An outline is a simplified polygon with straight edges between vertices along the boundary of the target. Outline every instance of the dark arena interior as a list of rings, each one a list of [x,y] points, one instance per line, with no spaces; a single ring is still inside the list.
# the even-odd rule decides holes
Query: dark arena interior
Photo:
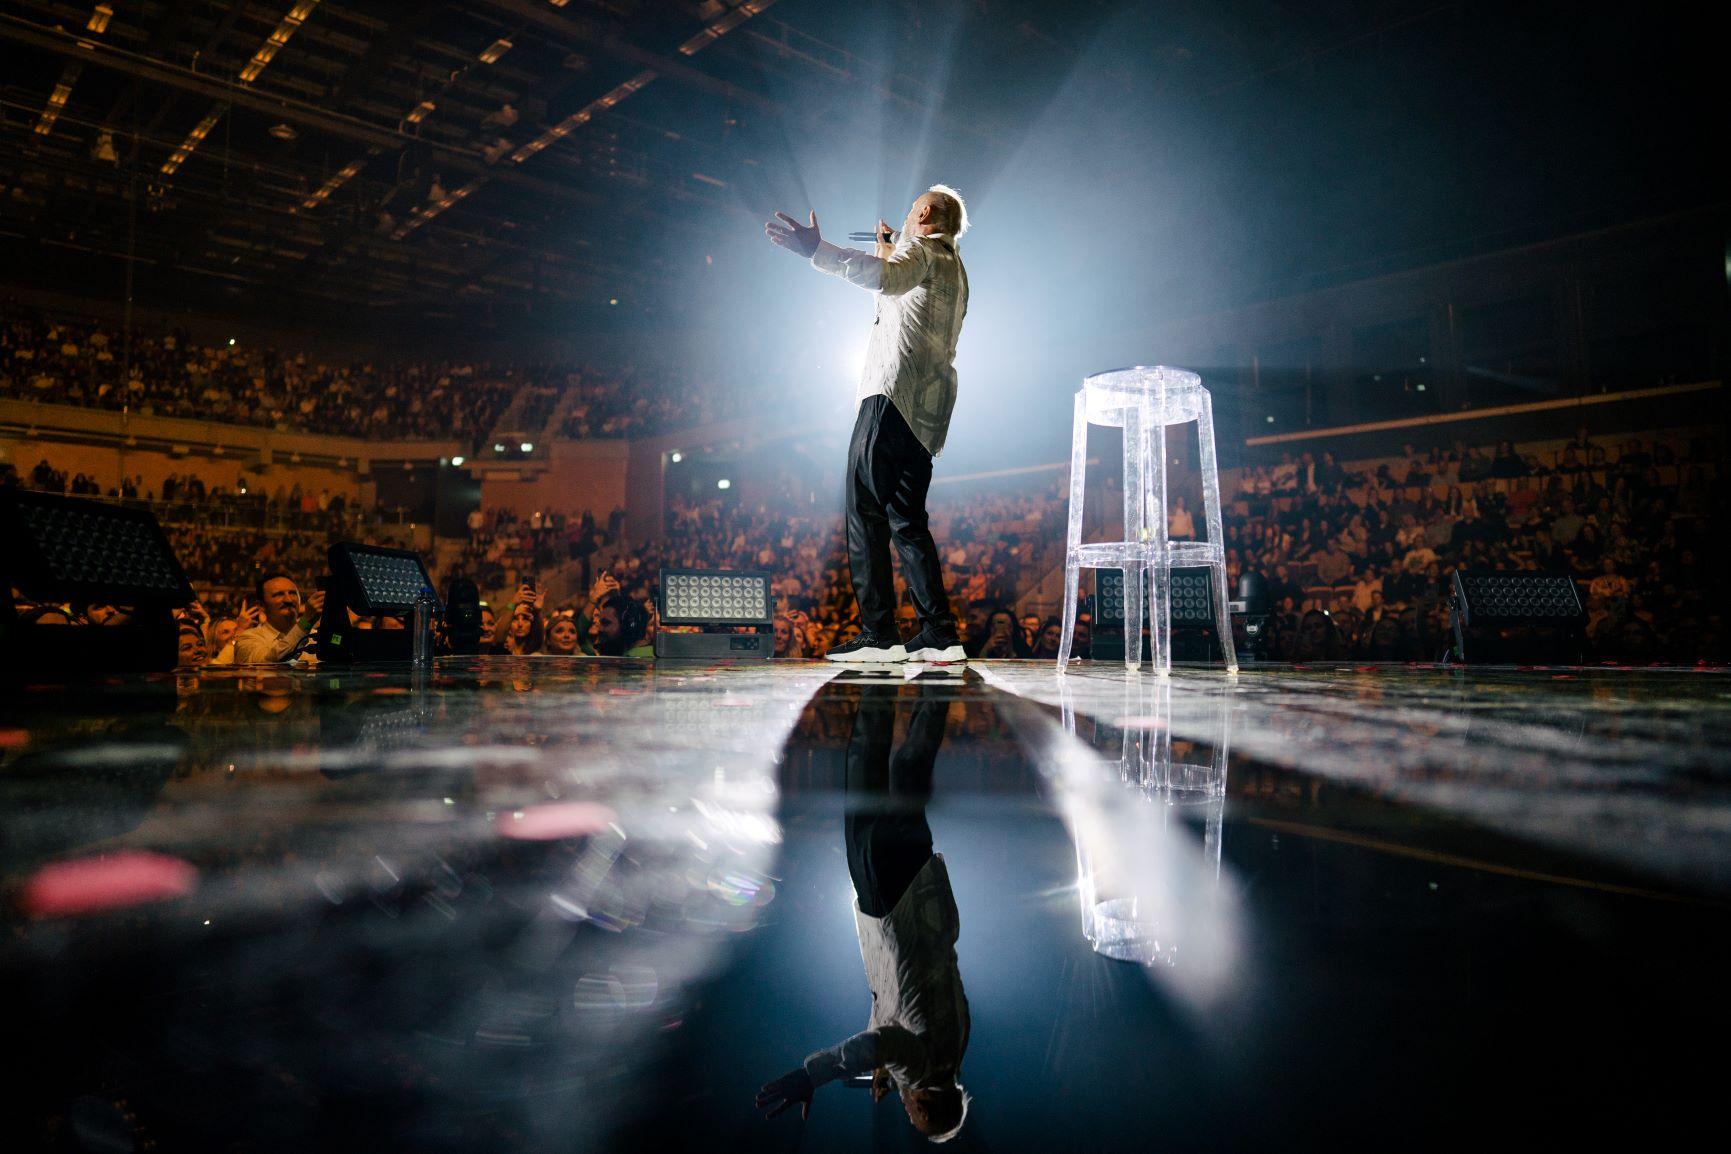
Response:
[[[1731,1010],[1731,642],[1725,617],[1726,387],[1731,358],[1731,160],[1723,127],[1725,39],[1713,7],[1412,0],[6,0],[0,18],[0,958],[11,1072],[0,1077],[0,1150],[181,1152],[979,1151],[1668,1149],[1720,1132]]]

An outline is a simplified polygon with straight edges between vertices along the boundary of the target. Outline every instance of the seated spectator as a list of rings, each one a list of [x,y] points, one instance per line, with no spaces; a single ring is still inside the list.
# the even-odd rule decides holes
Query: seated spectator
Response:
[[[653,647],[645,642],[649,624],[649,613],[642,604],[617,591],[604,596],[595,607],[591,627],[591,643],[599,656],[654,657]]]
[[[1020,635],[1013,613],[1000,607],[990,613],[986,626],[986,633],[977,656],[990,659],[1014,658],[1027,655],[1020,646]]]
[[[1177,496],[1174,501],[1174,506],[1168,517],[1168,533],[1170,539],[1182,541],[1195,540],[1196,532],[1193,517],[1187,508],[1184,496]]]
[[[206,645],[209,653],[208,664],[231,665],[235,663],[236,638],[242,633],[261,624],[265,618],[262,607],[244,598],[240,601],[237,616],[218,623],[218,627],[226,623],[228,629],[213,627],[212,638],[220,634],[225,638],[221,644],[213,642]]]
[[[221,653],[241,630],[241,623],[236,617],[225,616],[211,620],[207,632],[207,648],[213,653]]]
[[[1272,469],[1272,487],[1274,496],[1285,496],[1295,494],[1298,490],[1298,467],[1290,454],[1283,454],[1281,461]]]
[[[1610,556],[1604,556],[1600,566],[1600,572],[1588,583],[1588,592],[1591,599],[1596,602],[1614,602],[1619,605],[1629,598],[1632,588],[1631,582],[1618,571],[1616,560]]]
[[[1300,622],[1291,659],[1299,662],[1337,660],[1345,656],[1345,650],[1336,627],[1329,614],[1319,609],[1313,609],[1306,612]]]
[[[801,658],[806,656],[805,635],[797,626],[791,614],[781,612],[775,616],[773,627],[774,643],[773,656],[785,658]]]
[[[203,632],[197,624],[185,620],[178,627],[178,649],[177,668],[193,668],[205,664],[208,654]]]
[[[107,627],[122,626],[130,623],[132,615],[130,608],[94,602],[86,607],[83,614],[84,622],[93,625]]]
[[[551,655],[575,655],[581,653],[580,638],[577,623],[573,617],[561,614],[552,618],[547,628],[546,646],[544,652]]]
[[[234,662],[241,664],[289,661],[298,655],[308,639],[322,612],[325,596],[323,590],[315,590],[304,604],[298,587],[292,577],[280,570],[260,576],[255,588],[263,619],[260,623],[235,637]]]
[[[543,594],[533,586],[526,584],[519,586],[517,599],[510,617],[506,618],[498,642],[504,653],[517,656],[531,655],[541,651],[544,640],[544,623],[541,610]]]
[[[1530,466],[1516,451],[1513,441],[1504,440],[1498,444],[1495,456],[1491,464],[1490,475],[1495,478],[1506,479],[1527,476],[1531,471]]]
[[[1352,561],[1341,548],[1341,544],[1338,538],[1331,537],[1322,551],[1313,558],[1318,582],[1332,586],[1342,584],[1352,573]]]
[[[1407,442],[1402,448],[1404,468],[1396,471],[1402,476],[1404,487],[1420,487],[1429,485],[1432,475],[1427,466],[1427,462],[1418,454],[1413,444]]]
[[[1026,653],[1031,653],[1036,643],[1041,624],[1041,619],[1038,614],[1029,613],[1021,617],[1019,623],[1021,642],[1021,650]]]
[[[1316,487],[1322,494],[1337,495],[1346,481],[1346,474],[1332,452],[1324,451],[1314,473]]]
[[[493,608],[484,600],[480,605],[479,611],[481,630],[481,646],[480,653],[484,655],[499,655],[505,652],[503,645],[499,640],[499,634],[497,618]]]
[[[1053,616],[1046,619],[1039,634],[1031,656],[1036,659],[1055,660],[1058,656],[1062,638],[1062,622],[1058,617]]]
[[[988,626],[992,615],[998,607],[984,597],[968,599],[963,610],[963,625],[962,629],[965,652],[971,657],[979,657],[988,637]]]

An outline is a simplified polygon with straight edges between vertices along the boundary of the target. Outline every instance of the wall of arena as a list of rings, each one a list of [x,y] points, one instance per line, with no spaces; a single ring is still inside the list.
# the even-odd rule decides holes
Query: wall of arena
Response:
[[[486,509],[509,509],[525,517],[539,510],[591,509],[603,516],[613,509],[628,506],[627,484],[628,460],[633,450],[632,443],[621,440],[599,440],[583,442],[553,442],[546,458],[514,467],[476,469],[481,481],[481,506]]]

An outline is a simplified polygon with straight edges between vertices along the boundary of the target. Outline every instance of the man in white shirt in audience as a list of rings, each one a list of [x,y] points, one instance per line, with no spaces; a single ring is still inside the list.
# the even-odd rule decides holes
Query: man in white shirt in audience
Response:
[[[262,623],[237,635],[234,640],[234,661],[238,664],[283,662],[293,659],[304,646],[321,614],[325,597],[323,591],[315,590],[304,604],[295,581],[286,573],[275,571],[261,576],[256,589],[264,614]]]

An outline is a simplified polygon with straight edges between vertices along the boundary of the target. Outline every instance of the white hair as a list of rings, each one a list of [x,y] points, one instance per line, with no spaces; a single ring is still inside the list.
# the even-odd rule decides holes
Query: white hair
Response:
[[[926,192],[940,195],[949,199],[954,205],[952,236],[958,240],[969,230],[969,218],[965,202],[959,192],[951,186],[939,183],[931,186]]]
[[[965,1124],[972,1098],[958,1080],[955,1087],[961,1094],[961,1101],[960,1114],[956,1125],[949,1131],[939,1135],[928,1137],[929,1141],[934,1144],[941,1144],[950,1142],[960,1134]],[[964,209],[963,224],[964,229],[966,220]]]

